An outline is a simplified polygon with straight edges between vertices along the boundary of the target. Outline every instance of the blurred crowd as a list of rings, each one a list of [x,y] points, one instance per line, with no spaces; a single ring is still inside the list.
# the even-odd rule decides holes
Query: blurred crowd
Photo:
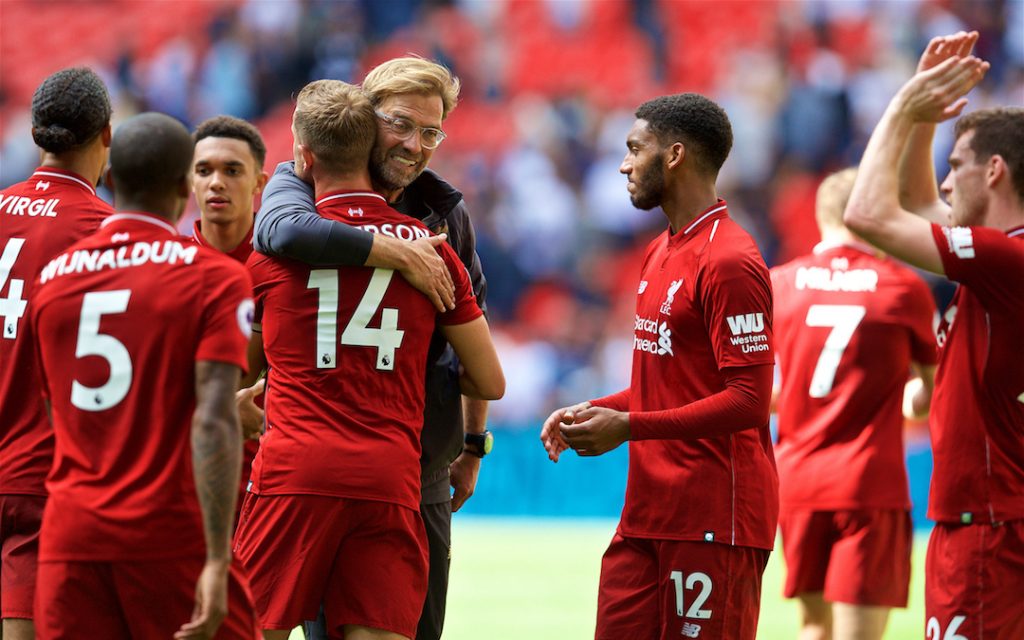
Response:
[[[1024,103],[1024,0],[253,0],[94,0],[88,4],[48,0],[3,0],[9,16],[14,3],[31,6],[30,19],[53,20],[63,11],[143,12],[138,19],[157,22],[159,37],[142,44],[124,33],[106,55],[84,47],[74,62],[93,66],[106,80],[116,104],[115,118],[143,110],[161,110],[191,125],[222,112],[254,121],[268,140],[268,171],[290,155],[290,97],[309,80],[326,77],[356,82],[378,61],[411,52],[446,63],[464,81],[461,102],[444,126],[450,136],[434,156],[430,166],[463,191],[478,233],[478,247],[489,283],[488,310],[509,383],[505,399],[491,407],[493,425],[534,428],[551,408],[624,388],[629,380],[634,293],[644,246],[666,223],[660,211],[637,211],[631,206],[619,168],[636,105],[656,94],[698,90],[722,104],[732,119],[735,143],[718,186],[734,217],[755,237],[770,266],[810,250],[818,239],[812,211],[817,185],[828,172],[855,163],[888,100],[913,70],[920,52],[932,36],[964,29],[981,31],[979,51],[993,66],[969,108]],[[7,82],[15,22],[4,18],[0,44],[1,182],[7,185],[28,176],[38,160],[29,132],[27,93]],[[161,14],[165,6],[191,4],[188,22],[177,24]],[[940,129],[936,158],[943,161],[951,145],[951,126]],[[46,52],[33,53],[43,59],[36,83],[56,68],[45,66]]]

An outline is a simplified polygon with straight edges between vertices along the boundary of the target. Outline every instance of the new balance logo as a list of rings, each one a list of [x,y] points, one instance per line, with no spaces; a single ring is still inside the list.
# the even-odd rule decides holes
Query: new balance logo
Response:
[[[752,313],[726,317],[731,332],[735,336],[762,332],[764,329],[763,313]]]
[[[111,236],[111,241],[115,243],[126,242],[130,239],[130,235],[127,233],[116,233]]]
[[[359,207],[353,208],[348,208],[348,215],[355,217],[362,217],[364,214],[363,210]]]
[[[953,227],[951,228],[943,228],[944,234],[946,235],[950,250],[962,259],[970,259],[975,257],[975,251],[973,247],[973,234],[971,229],[967,227]]]
[[[648,285],[648,281],[646,280],[642,280],[639,285],[638,290],[638,295],[639,295],[644,293]]]
[[[46,181],[39,181],[35,186],[35,190],[48,190],[50,186],[50,182]]]
[[[690,638],[698,638],[702,627],[698,624],[688,622],[684,623],[681,631],[681,635]]]

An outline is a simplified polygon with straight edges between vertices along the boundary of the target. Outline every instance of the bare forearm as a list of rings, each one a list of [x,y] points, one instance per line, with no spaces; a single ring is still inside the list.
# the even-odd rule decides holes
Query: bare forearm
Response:
[[[486,430],[486,426],[489,402],[481,399],[463,396],[462,400],[464,424],[464,431],[467,433],[474,433],[478,434],[482,433]]]
[[[222,363],[200,362],[197,366],[197,402],[191,429],[192,462],[198,500],[201,509],[208,560],[226,560],[230,558],[230,538],[241,471],[242,437],[234,398],[240,375],[239,368]]]
[[[935,123],[917,123],[911,131],[899,163],[899,193],[900,205],[905,209],[936,223],[943,224],[947,222],[945,214],[948,208],[940,199],[932,155],[933,141],[936,128]]]
[[[212,559],[226,559],[230,557],[230,535],[236,504],[241,465],[241,433],[237,418],[230,420],[197,417],[193,430],[192,443],[194,474],[202,515],[207,548],[207,558]]]

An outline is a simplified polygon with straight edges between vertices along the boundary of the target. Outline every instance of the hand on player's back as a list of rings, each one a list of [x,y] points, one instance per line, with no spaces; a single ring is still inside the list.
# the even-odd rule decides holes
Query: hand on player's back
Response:
[[[264,429],[264,411],[254,403],[255,397],[264,393],[266,379],[262,378],[252,386],[239,390],[236,394],[236,400],[242,431],[243,439],[258,440]]]
[[[435,248],[446,240],[446,233],[424,238],[420,238],[408,244],[410,248],[406,257],[406,267],[399,271],[410,284],[430,299],[440,313],[454,309],[455,293],[453,281],[444,261]]]

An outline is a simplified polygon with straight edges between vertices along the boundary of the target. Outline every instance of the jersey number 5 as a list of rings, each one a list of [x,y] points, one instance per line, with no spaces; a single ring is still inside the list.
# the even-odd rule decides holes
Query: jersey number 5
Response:
[[[120,403],[127,395],[131,385],[133,370],[131,357],[125,345],[114,337],[99,332],[101,316],[126,312],[131,293],[130,289],[86,293],[83,299],[76,345],[76,358],[98,356],[106,360],[109,367],[109,379],[100,387],[88,387],[73,379],[71,398],[72,406],[85,411],[103,411]]]
[[[377,347],[376,369],[390,371],[394,369],[395,352],[402,344],[404,331],[397,328],[398,310],[394,308],[381,308],[380,328],[372,328],[368,326],[381,303],[393,276],[393,270],[375,268],[364,294],[341,336],[341,345]],[[316,334],[317,369],[333,368],[337,366],[337,337],[339,286],[338,270],[319,269],[310,271],[308,289],[317,289],[319,293]]]
[[[823,346],[813,373],[808,394],[813,398],[825,398],[832,390],[837,369],[844,353],[856,329],[864,317],[866,310],[864,306],[856,305],[813,305],[809,307],[805,322],[808,327],[828,327],[832,328]]]
[[[0,293],[9,282],[8,293],[6,297],[0,297],[0,316],[3,322],[1,336],[5,339],[14,340],[17,336],[18,325],[20,320],[25,314],[27,302],[23,297],[24,280],[9,277],[16,261],[25,242],[23,238],[10,238],[0,255]]]

